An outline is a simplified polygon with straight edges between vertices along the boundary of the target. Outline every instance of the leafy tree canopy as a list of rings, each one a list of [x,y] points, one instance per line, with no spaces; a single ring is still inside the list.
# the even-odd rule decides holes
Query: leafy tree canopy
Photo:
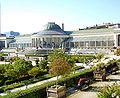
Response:
[[[18,61],[17,59],[13,65],[14,68],[16,72],[22,74],[23,72],[23,74],[29,70],[33,67],[31,61],[26,61],[22,59],[18,59]]]
[[[71,66],[65,59],[61,58],[57,58],[59,59],[54,59],[53,61],[49,66],[50,68],[49,73],[54,76],[64,75],[70,73],[71,69]]]
[[[73,67],[75,64],[74,60],[71,55],[66,54],[65,55],[64,50],[60,49],[54,49],[48,56],[48,61],[52,62],[54,59],[63,58],[64,59]]]
[[[41,60],[39,64],[39,68],[44,70],[48,68],[47,67],[48,61],[44,59],[42,60]]]
[[[3,74],[5,71],[4,64],[0,64],[0,75],[4,75]]]
[[[53,60],[58,58],[62,58],[66,59],[67,56],[62,49],[55,49],[50,53],[49,53],[48,57],[48,61],[52,62]]]
[[[39,68],[37,67],[33,67],[32,69],[28,71],[28,73],[29,75],[34,77],[35,79],[35,77],[39,72]]]

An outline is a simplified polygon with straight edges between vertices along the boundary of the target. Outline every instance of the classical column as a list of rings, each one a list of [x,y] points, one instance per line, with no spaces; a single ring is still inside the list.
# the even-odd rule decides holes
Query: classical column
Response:
[[[7,43],[7,38],[5,41],[5,48],[8,48]]]
[[[34,47],[36,47],[36,38],[34,38]]]
[[[115,42],[114,43],[114,47],[118,47],[118,34],[115,34],[114,37]]]
[[[42,45],[41,43],[43,49],[43,38],[41,38]]]
[[[36,39],[35,43],[36,41],[36,46],[34,47],[37,47],[37,37]]]
[[[96,40],[95,42],[95,48],[96,46]]]

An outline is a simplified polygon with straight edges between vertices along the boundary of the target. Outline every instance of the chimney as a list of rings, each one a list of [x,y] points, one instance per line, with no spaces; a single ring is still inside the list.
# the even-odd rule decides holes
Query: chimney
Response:
[[[64,32],[64,23],[62,23],[62,29]]]

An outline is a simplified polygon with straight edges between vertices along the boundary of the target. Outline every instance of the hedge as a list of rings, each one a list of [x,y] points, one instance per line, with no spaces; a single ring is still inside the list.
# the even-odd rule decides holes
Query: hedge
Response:
[[[41,85],[26,89],[27,90],[23,90],[8,94],[5,96],[1,96],[0,98],[46,98],[47,94],[46,92],[46,88],[50,86],[55,85],[56,82],[54,81],[50,81],[52,82],[48,82]],[[93,71],[96,69],[94,68],[90,68],[92,69],[87,69],[79,73],[71,74],[67,77],[65,78],[63,77],[58,80],[58,84],[62,85],[66,84],[67,89],[69,87],[76,86],[78,81],[80,77],[89,77],[90,79],[90,76],[93,80]],[[114,62],[109,63],[109,65],[104,65],[107,67],[110,65],[115,63],[117,61],[112,61]],[[101,98],[103,98],[102,96]]]
[[[33,56],[34,57],[47,57],[49,55],[47,54],[27,54],[24,56],[28,57],[32,56],[31,57]]]
[[[70,55],[75,61],[77,63],[84,63],[84,61],[89,62],[87,61],[91,60],[95,58],[95,55],[89,55],[91,54],[87,55]]]
[[[39,78],[32,78],[28,80],[26,80],[19,82],[8,85],[1,86],[0,89],[0,93],[4,93],[2,92],[9,90],[19,87],[26,85],[25,84],[25,83],[29,84],[38,82],[39,81],[40,81],[51,78],[51,75],[47,74],[47,75],[42,76]]]
[[[0,56],[8,56],[8,54],[2,53],[0,53]]]
[[[5,95],[6,96],[1,96],[0,98],[46,98],[47,94],[46,91],[46,87],[48,87],[56,84],[56,81],[51,81],[53,82],[48,82],[41,85],[32,87],[33,88],[27,88],[29,89],[19,91]],[[72,74],[68,77],[65,79],[62,77],[63,78],[59,79],[58,84],[63,85],[66,83],[66,87],[69,87],[77,85],[78,79],[79,81],[80,76],[86,76],[89,75],[90,77],[93,72],[93,70],[89,69],[88,71],[88,69],[84,71],[79,73],[73,74]]]

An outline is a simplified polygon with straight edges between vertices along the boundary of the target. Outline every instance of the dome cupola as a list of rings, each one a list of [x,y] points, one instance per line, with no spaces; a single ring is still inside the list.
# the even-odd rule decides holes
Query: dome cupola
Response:
[[[44,25],[43,30],[62,30],[59,25],[55,24],[55,22],[48,22],[48,24]]]
[[[42,36],[55,35],[68,35],[63,31],[65,30],[61,29],[61,27],[54,22],[48,22],[47,24],[43,26],[43,30],[38,32],[32,36]]]

